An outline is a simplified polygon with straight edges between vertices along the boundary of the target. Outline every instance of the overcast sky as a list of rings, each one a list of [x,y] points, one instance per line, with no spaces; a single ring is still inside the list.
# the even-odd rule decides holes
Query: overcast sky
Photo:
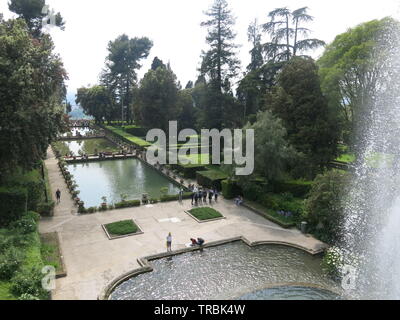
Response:
[[[154,57],[157,56],[165,62],[170,62],[172,68],[184,87],[189,80],[197,79],[201,50],[207,48],[205,41],[206,30],[199,25],[205,18],[203,12],[209,8],[214,0],[50,0],[46,1],[56,12],[60,11],[66,22],[65,32],[53,28],[50,32],[56,44],[56,51],[60,53],[69,76],[68,87],[69,94],[74,93],[78,87],[96,84],[107,54],[107,43],[124,33],[132,37],[147,36],[155,43],[139,74],[140,78],[148,70]],[[318,38],[329,43],[339,34],[362,22],[389,16],[399,16],[400,0],[249,0],[227,0],[236,19],[235,30],[237,34],[236,43],[240,45],[239,54],[243,70],[249,63],[249,54],[250,46],[247,40],[247,29],[250,22],[257,18],[260,24],[267,22],[267,13],[276,8],[286,6],[293,10],[308,5],[309,13],[316,19],[307,26],[313,31],[312,37]],[[0,0],[0,10],[7,18],[14,17],[8,10],[8,0]],[[320,50],[311,54],[316,58],[321,54]]]

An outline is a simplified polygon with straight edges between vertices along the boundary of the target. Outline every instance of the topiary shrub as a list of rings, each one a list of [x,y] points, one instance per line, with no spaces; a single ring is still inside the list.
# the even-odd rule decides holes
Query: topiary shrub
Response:
[[[43,202],[39,203],[37,207],[37,211],[41,216],[48,217],[52,217],[54,214],[55,202],[51,200],[52,201],[47,202]]]
[[[11,222],[19,219],[26,212],[27,204],[27,193],[26,189],[22,188],[16,188],[18,187],[10,188],[0,187],[0,226],[7,226]]]

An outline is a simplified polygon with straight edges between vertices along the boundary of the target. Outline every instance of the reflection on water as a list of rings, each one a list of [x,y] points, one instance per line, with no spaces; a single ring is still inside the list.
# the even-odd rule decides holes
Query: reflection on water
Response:
[[[168,188],[168,194],[178,194],[179,187],[153,169],[148,167],[139,160],[135,159],[126,159],[124,160],[111,160],[107,161],[91,162],[83,164],[71,164],[67,166],[69,170],[78,184],[78,189],[82,192],[78,195],[84,203],[86,207],[99,206],[102,202],[101,198],[106,195],[108,204],[121,201],[121,194],[128,194],[128,200],[141,199],[143,193],[148,193],[150,197],[160,198],[161,194],[160,190],[163,186]]]
[[[108,140],[103,138],[98,139],[76,140],[70,141],[66,141],[62,142],[61,151],[63,155],[68,154],[66,153],[72,152],[76,156],[78,156],[80,151],[86,154],[95,154],[97,150],[97,152],[116,152],[120,149],[113,143]]]
[[[73,134],[71,135],[76,136],[80,134],[82,136],[84,136],[93,131],[93,130],[88,127],[79,127],[75,128],[72,128],[70,134]],[[68,136],[69,133],[64,133],[63,135],[64,137]]]
[[[329,291],[317,288],[312,287],[298,286],[280,286],[276,287],[260,290],[246,294],[239,298],[239,300],[340,300],[341,297]]]
[[[251,248],[239,241],[234,243],[206,249],[202,252],[193,252],[175,256],[171,260],[163,259],[151,261],[155,271],[136,276],[119,285],[111,295],[111,299],[120,300],[172,300],[176,299],[181,300],[187,299],[191,300],[202,299],[235,299],[255,290],[261,290],[269,284],[284,283],[309,283],[329,289],[335,287],[334,283],[323,274],[320,265],[321,259],[295,248],[273,245],[259,246]],[[193,237],[202,236],[194,231]],[[309,297],[312,290],[308,290]]]

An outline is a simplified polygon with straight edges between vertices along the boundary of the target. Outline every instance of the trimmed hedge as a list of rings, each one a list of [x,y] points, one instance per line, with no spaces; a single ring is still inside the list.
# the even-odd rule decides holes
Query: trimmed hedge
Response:
[[[141,137],[145,137],[150,129],[148,128],[139,127],[134,125],[129,125],[131,126],[123,126],[123,129],[128,133],[134,136]]]
[[[0,226],[7,226],[11,222],[20,219],[26,211],[27,207],[27,190],[23,188],[19,188],[15,187],[12,188],[0,187]]]
[[[172,168],[177,170],[183,174],[184,178],[193,179],[197,178],[196,177],[196,173],[199,171],[203,171],[206,170],[205,166],[203,165],[189,165],[191,164],[186,165],[178,164],[174,164],[176,165],[171,165]]]
[[[114,205],[115,209],[127,208],[140,206],[141,205],[141,201],[139,200],[132,200],[128,201],[124,201],[117,203]]]
[[[242,191],[235,181],[229,180],[223,180],[222,182],[221,180],[222,193],[225,199],[232,199],[236,197],[238,195],[242,194]]]
[[[209,188],[215,188],[219,190],[222,188],[221,183],[222,180],[226,180],[228,177],[228,175],[222,172],[214,170],[209,170],[205,171],[198,171],[196,174],[196,179],[199,185]]]
[[[47,217],[51,217],[55,214],[54,213],[55,202],[51,200],[52,201],[46,202],[42,202],[38,204],[37,208],[37,212],[41,215]]]
[[[292,195],[296,197],[303,198],[307,196],[311,189],[312,183],[311,181],[306,181],[297,180],[293,181],[275,182],[274,187],[274,192],[277,193],[283,193],[288,192],[292,194]]]
[[[160,201],[163,202],[175,201],[179,200],[179,194],[175,195],[165,195],[161,196],[161,197]],[[191,198],[192,192],[185,192],[183,195],[183,199],[187,199]]]

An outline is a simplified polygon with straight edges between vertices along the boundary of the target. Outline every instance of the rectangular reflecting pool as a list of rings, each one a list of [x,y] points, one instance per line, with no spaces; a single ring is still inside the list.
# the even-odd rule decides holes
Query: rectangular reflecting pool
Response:
[[[97,152],[117,152],[120,150],[117,145],[108,140],[104,138],[99,138],[97,139],[74,140],[70,141],[61,141],[57,142],[58,148],[63,156],[72,152],[73,155],[78,156],[80,152],[87,154],[94,154]]]
[[[161,194],[161,188],[168,187],[168,194],[178,194],[179,190],[179,186],[168,179],[167,178],[137,159],[126,159],[122,160],[113,160],[74,164],[69,164],[68,169],[74,177],[80,191],[79,197],[85,203],[85,207],[99,206],[102,202],[102,197],[106,195],[108,204],[121,202],[121,194],[127,194],[127,200],[141,199],[143,193],[148,193],[150,198],[160,198]]]

